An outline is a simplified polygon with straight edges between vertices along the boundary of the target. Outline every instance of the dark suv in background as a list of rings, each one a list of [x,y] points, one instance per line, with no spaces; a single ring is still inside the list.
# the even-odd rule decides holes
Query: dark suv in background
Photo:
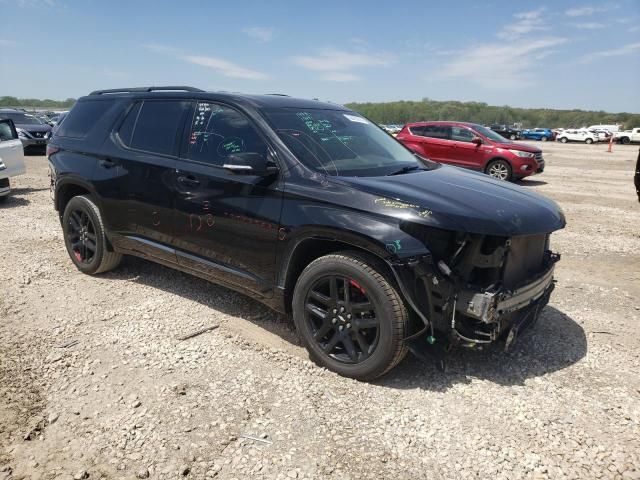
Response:
[[[553,201],[516,186],[420,158],[361,115],[337,105],[273,95],[260,96],[205,92],[188,86],[97,91],[78,100],[48,147],[54,203],[59,213],[67,251],[79,271],[94,275],[117,267],[123,254],[135,255],[208,279],[249,295],[280,312],[291,314],[301,337],[315,362],[343,375],[366,380],[380,376],[398,364],[409,349],[419,355],[432,352],[442,366],[441,352],[452,344],[477,345],[504,339],[510,345],[521,329],[534,322],[553,290],[553,272],[558,256],[549,250],[549,234],[565,226],[564,215]]]
[[[507,125],[499,124],[491,124],[490,129],[499,134],[505,138],[512,140],[516,140],[520,138],[520,134],[521,130],[513,128]]]

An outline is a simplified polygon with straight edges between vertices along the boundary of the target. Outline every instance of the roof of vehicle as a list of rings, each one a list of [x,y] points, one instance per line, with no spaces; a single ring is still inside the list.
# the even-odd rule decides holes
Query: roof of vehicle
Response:
[[[340,105],[316,100],[302,99],[280,94],[270,94],[254,95],[235,92],[209,92],[190,87],[164,87],[157,87],[128,88],[94,91],[90,95],[80,98],[81,101],[103,97],[166,98],[164,97],[205,99],[213,101],[223,101],[250,106],[260,109],[265,108],[294,108],[317,109],[350,110]]]
[[[417,122],[407,122],[405,126],[412,127],[410,126],[429,125],[435,125],[458,126],[477,127],[482,125],[470,122],[450,121],[419,121]]]

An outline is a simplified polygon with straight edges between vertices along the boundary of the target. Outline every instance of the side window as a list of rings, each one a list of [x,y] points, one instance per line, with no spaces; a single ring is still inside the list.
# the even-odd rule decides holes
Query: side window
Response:
[[[419,136],[423,136],[424,128],[426,127],[420,126],[412,126],[414,127],[410,127],[409,129],[412,135]]]
[[[189,159],[214,165],[223,165],[226,159],[230,154],[242,152],[255,152],[267,156],[267,145],[246,117],[239,112],[231,108],[217,104],[205,102],[199,102],[196,107],[190,125],[187,150],[185,156]]]
[[[133,133],[139,114],[143,102],[137,102],[129,111],[124,121],[120,127],[118,131],[118,135],[123,143],[127,146],[130,146],[132,141]]]
[[[442,139],[449,139],[450,130],[448,126],[440,125],[428,125],[424,127],[422,135],[428,137]]]
[[[110,100],[87,100],[76,103],[57,131],[56,135],[61,137],[84,138],[102,116],[113,104]]]
[[[169,155],[177,155],[178,136],[182,130],[183,121],[190,106],[190,101],[168,100],[147,100],[142,103],[135,122],[129,146],[134,149],[155,153]],[[130,121],[129,114],[121,128]],[[128,134],[124,130],[123,135]]]
[[[8,121],[0,121],[0,141],[6,141],[16,139],[18,138],[17,134],[14,130],[11,125]]]
[[[457,127],[453,126],[455,127],[451,127],[451,140],[459,141],[464,142],[471,142],[475,135],[469,130],[463,127]]]

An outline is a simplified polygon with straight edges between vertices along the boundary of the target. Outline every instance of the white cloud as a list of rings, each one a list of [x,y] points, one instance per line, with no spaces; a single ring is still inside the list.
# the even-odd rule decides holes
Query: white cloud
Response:
[[[222,59],[213,57],[205,56],[188,55],[180,58],[188,62],[213,69],[224,76],[236,78],[240,78],[254,80],[263,80],[269,78],[268,75],[261,72],[245,68],[232,62]]]
[[[322,72],[326,72],[319,78],[323,80],[337,82],[351,82],[360,80],[360,77],[352,72],[354,69],[366,67],[384,67],[389,66],[392,62],[390,58],[385,54],[372,54],[364,52],[360,52],[356,53],[331,49],[320,50],[317,55],[306,55],[292,57],[291,61],[295,64],[308,70]]]
[[[465,52],[454,60],[444,65],[440,75],[447,77],[461,78],[479,85],[485,88],[498,89],[516,89],[529,86],[535,82],[535,62],[549,55],[553,48],[566,42],[565,38],[548,37],[531,40],[521,40],[507,45],[501,44],[483,44],[468,48]]]
[[[321,76],[322,81],[323,80],[337,82],[351,82],[360,80],[360,77],[356,75],[351,73],[339,72],[331,72]]]
[[[321,71],[341,72],[350,70],[360,67],[387,66],[391,63],[390,59],[385,56],[379,55],[373,55],[365,53],[353,53],[329,49],[324,49],[316,56],[296,56],[292,58],[292,62],[308,70]]]
[[[640,31],[640,25],[636,25],[638,26],[631,27],[626,31],[630,32],[635,32]]]
[[[583,56],[581,60],[582,63],[589,63],[597,59],[610,57],[630,55],[633,54],[640,54],[640,42],[628,44],[614,49],[594,52],[588,55]]]
[[[565,11],[565,15],[572,17],[586,16],[590,16],[596,13],[601,13],[606,12],[610,10],[618,8],[618,5],[612,4],[605,4],[607,5],[593,6],[587,6],[570,8]]]
[[[242,30],[242,32],[250,37],[255,39],[263,43],[269,42],[273,39],[274,33],[274,29],[269,27],[247,27]]]
[[[584,23],[579,23],[571,24],[575,27],[579,29],[586,29],[590,30],[606,28],[604,27],[608,26],[604,23],[598,22],[582,22]]]
[[[143,44],[142,47],[153,52],[167,55],[197,65],[213,69],[224,76],[234,78],[240,78],[252,80],[264,80],[270,77],[265,73],[243,67],[235,63],[219,58],[208,56],[188,54],[177,48],[158,44]]]
[[[538,9],[530,11],[521,12],[514,15],[517,21],[508,24],[496,35],[500,38],[510,40],[514,40],[534,31],[539,31],[548,30],[543,18],[543,13],[546,9],[542,7]]]

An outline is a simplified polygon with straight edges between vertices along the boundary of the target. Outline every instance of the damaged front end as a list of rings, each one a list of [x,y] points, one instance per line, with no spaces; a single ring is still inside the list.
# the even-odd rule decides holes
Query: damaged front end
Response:
[[[554,267],[560,256],[549,251],[549,233],[542,234],[506,237],[448,231],[413,223],[401,227],[405,232],[423,243],[430,253],[425,255],[396,261],[392,266],[404,296],[425,325],[408,338],[410,345],[439,344],[440,347],[453,345],[476,346],[504,340],[506,349],[510,347],[523,329],[535,323],[540,312],[547,303],[554,286]]]

